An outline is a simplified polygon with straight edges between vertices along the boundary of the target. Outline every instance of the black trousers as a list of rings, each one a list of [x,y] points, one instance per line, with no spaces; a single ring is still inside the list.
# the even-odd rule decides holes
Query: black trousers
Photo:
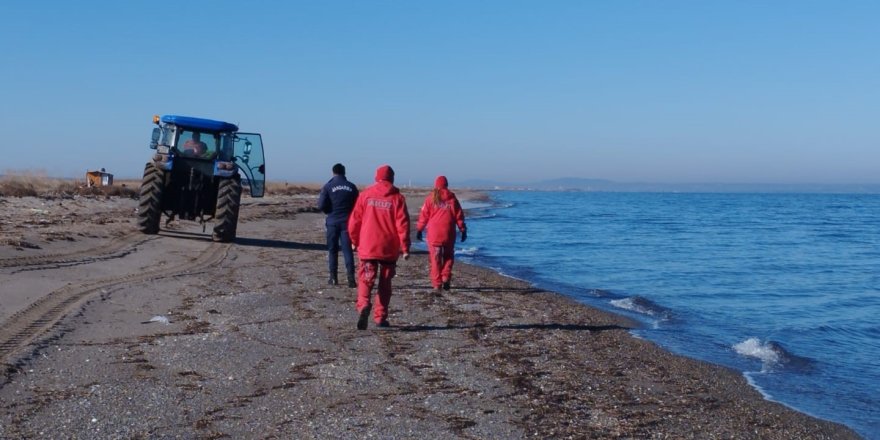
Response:
[[[351,241],[347,229],[347,223],[332,225],[326,225],[326,236],[328,251],[328,266],[330,275],[335,277],[338,272],[338,253],[341,248],[343,254],[346,270],[346,274],[353,277],[355,267],[353,252],[351,246]]]

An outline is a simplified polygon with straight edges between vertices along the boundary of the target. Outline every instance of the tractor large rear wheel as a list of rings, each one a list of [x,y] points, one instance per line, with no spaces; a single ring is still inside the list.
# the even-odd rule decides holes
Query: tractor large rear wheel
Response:
[[[213,232],[213,240],[221,242],[231,242],[236,236],[238,217],[242,192],[242,186],[238,179],[223,179],[219,184],[215,214],[216,223]]]
[[[164,181],[165,175],[164,171],[158,168],[152,163],[147,163],[145,167],[144,174],[140,190],[140,195],[138,213],[138,226],[140,231],[146,234],[154,234],[158,233],[160,226],[162,200],[164,189]]]

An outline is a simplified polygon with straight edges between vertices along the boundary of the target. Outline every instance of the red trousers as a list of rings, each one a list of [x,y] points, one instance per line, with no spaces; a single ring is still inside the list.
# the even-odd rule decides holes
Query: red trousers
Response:
[[[450,243],[438,246],[432,245],[427,246],[429,250],[430,270],[430,277],[432,285],[435,289],[439,288],[443,283],[451,279],[454,260],[454,243]]]
[[[358,291],[356,307],[358,313],[371,304],[371,292],[378,276],[377,300],[373,307],[374,322],[378,323],[388,318],[388,309],[392,292],[392,285],[391,281],[396,272],[396,262],[392,261],[366,260],[361,260],[358,269]]]

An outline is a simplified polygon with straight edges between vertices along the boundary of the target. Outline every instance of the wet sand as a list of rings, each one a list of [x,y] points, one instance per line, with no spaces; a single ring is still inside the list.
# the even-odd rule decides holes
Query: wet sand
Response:
[[[173,223],[156,237],[134,233],[134,199],[79,198],[70,200],[0,198],[0,362],[0,438],[629,438],[846,439],[859,437],[846,427],[807,416],[762,398],[738,372],[672,354],[629,334],[630,321],[481,268],[457,263],[452,291],[434,294],[429,286],[426,254],[419,252],[399,263],[388,329],[356,330],[355,289],[327,285],[322,214],[313,212],[314,194],[246,199],[237,239],[233,244],[211,243],[210,232],[191,222]],[[417,209],[422,196],[409,193],[410,209]]]

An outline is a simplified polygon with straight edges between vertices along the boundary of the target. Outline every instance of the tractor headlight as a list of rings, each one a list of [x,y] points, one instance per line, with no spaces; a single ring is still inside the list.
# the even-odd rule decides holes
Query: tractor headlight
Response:
[[[170,151],[170,147],[166,145],[159,145],[157,148],[157,152],[160,154],[168,154]]]

